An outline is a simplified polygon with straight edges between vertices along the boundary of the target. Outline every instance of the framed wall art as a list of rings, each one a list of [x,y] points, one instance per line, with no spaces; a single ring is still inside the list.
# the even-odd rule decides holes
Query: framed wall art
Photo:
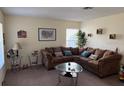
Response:
[[[116,39],[116,34],[110,34],[109,37],[109,39]]]
[[[92,37],[92,34],[90,33],[87,34],[88,37]]]
[[[27,32],[23,30],[19,30],[17,33],[18,38],[27,38]]]
[[[103,30],[104,29],[101,28],[97,29],[96,34],[103,34]]]
[[[56,29],[52,28],[38,28],[38,40],[41,41],[55,41],[56,39]]]

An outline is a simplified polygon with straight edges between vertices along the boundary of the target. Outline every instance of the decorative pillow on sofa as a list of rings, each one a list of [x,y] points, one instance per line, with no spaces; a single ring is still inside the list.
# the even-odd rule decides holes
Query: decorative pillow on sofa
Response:
[[[83,51],[81,54],[82,57],[89,57],[91,54],[91,52],[87,51]]]
[[[63,53],[61,52],[55,52],[55,56],[58,57],[62,57],[63,55]]]
[[[72,56],[72,52],[70,50],[66,50],[65,52],[64,50],[64,55],[67,56]]]
[[[89,47],[87,47],[87,51],[91,52],[93,55],[94,53],[96,50],[96,49]]]
[[[62,51],[65,52],[63,51],[68,51],[69,50],[70,52],[71,48],[72,47],[62,47]]]
[[[98,49],[96,49],[95,53],[93,54],[98,55],[98,59],[101,58],[106,50]]]
[[[79,48],[79,54],[80,54],[88,48]]]
[[[93,60],[97,60],[98,56],[99,55],[96,55],[92,54],[88,57]]]

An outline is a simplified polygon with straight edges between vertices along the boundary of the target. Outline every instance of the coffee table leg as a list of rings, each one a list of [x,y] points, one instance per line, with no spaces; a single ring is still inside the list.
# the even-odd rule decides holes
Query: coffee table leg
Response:
[[[78,72],[77,75],[75,83],[75,86],[77,86],[78,80]]]
[[[59,85],[61,82],[61,78],[59,73],[58,76],[58,81],[57,85]]]

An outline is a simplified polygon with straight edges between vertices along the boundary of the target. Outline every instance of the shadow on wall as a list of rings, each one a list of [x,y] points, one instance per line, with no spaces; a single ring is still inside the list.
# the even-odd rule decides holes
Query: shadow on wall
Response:
[[[116,39],[120,39],[118,40],[123,39],[123,35],[121,34],[116,34]]]

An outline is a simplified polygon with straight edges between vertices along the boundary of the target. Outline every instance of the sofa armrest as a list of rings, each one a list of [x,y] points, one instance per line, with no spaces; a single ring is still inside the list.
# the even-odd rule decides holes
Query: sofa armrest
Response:
[[[114,54],[116,55],[111,55],[104,58],[101,58],[97,61],[100,62],[112,62],[116,60],[120,61],[122,56],[119,54]]]
[[[98,64],[99,72],[101,77],[109,75],[116,73],[118,73],[119,69],[119,67],[120,61],[122,56],[118,54],[114,54],[116,55],[112,55],[105,58],[102,58],[98,60]]]
[[[52,64],[52,60],[53,58],[52,54],[44,50],[43,49],[41,53],[42,55],[42,63],[48,70]]]

